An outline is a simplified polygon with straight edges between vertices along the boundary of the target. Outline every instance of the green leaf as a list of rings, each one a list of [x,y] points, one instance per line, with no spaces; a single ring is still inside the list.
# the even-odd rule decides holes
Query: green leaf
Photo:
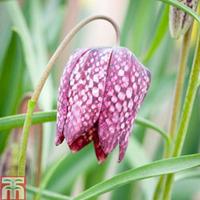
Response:
[[[127,159],[130,166],[130,168],[134,168],[139,167],[143,165],[151,162],[151,160],[146,156],[148,156],[147,153],[143,147],[143,145],[137,141],[137,139],[133,136],[129,138],[129,142],[126,154],[126,159]],[[145,180],[140,183],[140,187],[142,191],[143,195],[144,195],[146,200],[149,199],[149,200],[152,198],[152,194],[154,189],[155,184],[155,180],[151,180],[153,179],[149,180]],[[133,156],[133,151],[134,153],[135,156]]]
[[[22,127],[23,126],[26,114],[16,114],[18,115],[14,115],[0,118],[0,131],[4,130],[8,130],[14,128]],[[32,123],[33,124],[39,124],[47,122],[52,122],[56,120],[56,111],[51,111],[47,112],[37,112],[33,114]]]
[[[146,127],[154,130],[162,136],[169,145],[170,141],[170,140],[167,133],[163,130],[157,126],[157,125],[146,119],[139,117],[135,119],[135,123],[139,125],[144,126]]]
[[[24,56],[26,63],[27,70],[30,78],[26,81],[34,88],[35,88],[39,81],[39,79],[44,69],[48,59],[47,57],[48,53],[45,41],[44,40],[45,36],[43,30],[44,32],[44,28],[43,21],[39,19],[43,19],[42,12],[41,14],[42,9],[40,6],[41,1],[38,0],[34,1],[29,1],[31,8],[31,12],[29,18],[29,24],[32,28],[32,33],[28,26],[24,15],[18,1],[10,1],[6,3],[6,9],[9,14],[15,28],[20,34],[23,46]],[[40,108],[45,110],[52,108],[53,100],[55,96],[52,81],[51,74],[45,84],[43,91],[40,96],[39,102]],[[54,138],[44,133],[48,133],[53,129],[49,124],[44,126],[43,131],[44,129],[43,140],[43,154],[42,159],[47,161],[50,144]],[[42,162],[44,167],[48,162]]]
[[[200,171],[198,167],[197,169],[193,170],[195,169],[190,169],[183,172],[178,173],[175,178],[176,181],[179,181],[185,179],[200,179]]]
[[[134,17],[134,8],[136,7],[135,4],[137,2],[130,0],[129,0],[128,9],[126,13],[126,15],[123,25],[120,37],[120,42],[121,46],[125,46],[127,42],[128,39],[130,39],[126,36],[129,36],[130,31],[130,27],[131,28],[133,27],[129,25],[132,25]]]
[[[49,181],[53,175],[56,171],[57,169],[62,163],[66,158],[66,156],[64,157],[59,160],[54,164],[50,167],[50,168],[45,174],[45,175],[42,180],[40,186],[40,190],[44,189],[44,187],[45,189]],[[39,200],[41,195],[41,193],[37,193],[39,194],[35,197],[35,200]]]
[[[1,4],[0,5],[0,42],[1,46],[0,55],[0,75],[1,73],[2,61],[3,61],[5,54],[7,50],[8,46],[9,45],[12,34],[11,27],[10,29],[11,25],[11,22],[9,18],[8,19],[8,14],[5,10],[5,6]]]
[[[35,88],[39,80],[41,74],[45,66],[41,65],[46,61],[41,62],[41,57],[39,62],[38,59],[34,50],[34,47],[32,37],[30,31],[27,26],[26,21],[19,5],[17,1],[9,1],[5,3],[7,12],[8,12],[15,28],[19,34],[21,38],[23,48],[24,56],[24,57],[29,74],[30,78],[30,81]],[[51,81],[52,80],[48,79],[43,92],[40,99],[42,108],[49,109],[51,108],[53,95]]]
[[[144,64],[145,63],[149,61],[160,45],[163,40],[168,28],[168,14],[169,10],[168,6],[164,8],[160,21],[160,22],[156,29],[155,35],[148,50],[145,55],[143,59]]]
[[[94,165],[94,167],[89,170],[88,171],[85,175],[84,181],[85,183],[85,188],[88,188],[98,183],[99,182],[101,182],[104,178],[106,174],[106,172],[108,169],[109,165],[110,165],[112,160],[110,160],[110,156],[107,161],[102,165],[97,165],[99,166]]]
[[[48,174],[44,174],[45,179],[44,180],[45,183],[42,181],[41,185],[45,184],[45,188],[49,188],[47,189],[50,190],[65,194],[70,193],[72,186],[76,179],[86,171],[90,169],[93,165],[97,164],[94,152],[90,151],[92,150],[91,145],[90,145],[85,148],[79,152],[75,154],[71,154],[71,153],[64,158],[60,164],[56,166],[56,170],[53,170],[53,174],[50,170],[50,177]]]
[[[1,81],[0,88],[1,95],[0,102],[0,115],[12,114],[15,110],[16,106],[16,99],[18,98],[18,94],[20,91],[20,89],[23,77],[22,74],[23,74],[24,66],[22,62],[22,50],[19,37],[17,33],[13,31],[13,35],[8,49],[2,65],[3,65],[3,69],[2,73],[0,77],[0,83]]]
[[[133,49],[134,53],[140,57],[143,55],[143,52],[146,47],[148,41],[148,37],[146,33],[149,31],[152,31],[152,19],[148,16],[150,15],[156,18],[156,14],[155,10],[157,7],[157,5],[155,1],[153,0],[148,0],[148,4],[146,0],[139,0],[141,1],[137,1],[138,5],[136,9],[135,7],[135,11],[132,10],[133,13],[134,11],[134,19],[131,20],[134,21],[135,22],[129,25],[133,27],[133,30],[131,36],[131,48]],[[148,13],[149,14],[144,14],[144,13]]]
[[[143,50],[146,49],[146,44],[147,46],[149,34],[146,34],[152,31],[154,27],[152,25],[152,19],[156,19],[156,12],[155,12],[157,5],[155,1],[153,0],[149,0],[148,3],[144,0],[137,1],[129,0],[128,8],[122,29],[121,33],[121,37],[120,44],[129,48],[134,51],[135,55],[141,55],[143,54]],[[151,19],[149,16],[153,17]]]
[[[141,199],[137,197],[139,196],[137,195],[135,193],[135,188],[137,188],[137,194],[139,193],[142,194],[142,191],[137,187],[138,185],[138,183],[134,182],[128,185],[125,185],[116,189],[111,192],[109,192],[111,196],[112,197],[108,199],[114,200],[119,199],[131,200],[133,199],[132,197],[134,196],[134,199]],[[130,169],[127,164],[128,164],[127,162],[123,162],[117,165],[116,166],[116,161],[115,164],[115,168],[117,168],[113,174],[113,175],[108,178],[111,178],[116,174],[122,173],[127,170]],[[103,198],[105,194],[99,199],[105,199]],[[99,198],[96,197],[93,197],[95,200]]]
[[[23,76],[25,67],[24,66],[22,48],[20,39],[17,33],[13,32],[11,40],[7,51],[2,64],[2,72],[0,75],[0,92],[1,96],[0,101],[0,116],[3,116],[12,114],[16,112],[17,106],[18,103],[22,95],[23,91],[22,82],[23,84]],[[1,132],[0,148],[0,152],[2,152],[6,143],[7,139],[9,135],[8,132]]]
[[[10,116],[0,118],[0,130],[5,130],[18,127],[22,127],[24,123],[25,118],[25,114],[20,114],[16,115]],[[41,123],[55,121],[56,119],[56,112],[54,109],[53,111],[45,112],[39,112],[33,113],[32,122],[32,124],[39,124]],[[146,119],[139,117],[135,119],[135,123],[146,127],[154,130],[162,136],[169,145],[170,140],[168,137],[167,133],[162,129],[152,122]]]
[[[185,154],[190,154],[197,153],[199,149],[199,147],[200,135],[198,130],[199,128],[200,110],[199,106],[200,104],[200,99],[198,95],[197,95],[195,99],[194,106],[194,108],[198,108],[192,110],[192,113],[188,130],[188,133],[186,137],[186,141],[191,141],[189,142],[185,142],[184,144],[182,153]]]
[[[198,179],[194,178],[192,179],[187,179],[179,181],[175,184],[173,189],[172,198],[170,199],[177,200],[199,200],[199,195],[200,181]]]
[[[29,70],[30,74],[31,82],[32,82],[34,86],[38,77],[38,71],[36,67],[36,62],[35,53],[33,49],[32,39],[31,38],[30,33],[26,24],[26,22],[23,15],[22,14],[19,6],[17,1],[9,1],[5,3],[7,12],[8,12],[13,23],[15,28],[19,33],[22,41],[25,58],[28,70]]]
[[[75,197],[74,200],[84,200],[107,192],[129,183],[133,181],[136,181],[154,177],[166,174],[174,173],[191,168],[195,167],[200,166],[200,154],[195,154],[191,155],[183,156],[180,157],[163,160],[156,161],[152,163],[145,165],[135,169],[132,169],[117,175],[109,179],[97,184]]]
[[[176,0],[157,0],[168,4],[169,4],[178,8],[184,11],[190,15],[196,20],[198,21],[199,24],[200,22],[200,18],[197,13],[195,13],[192,9],[180,2]]]

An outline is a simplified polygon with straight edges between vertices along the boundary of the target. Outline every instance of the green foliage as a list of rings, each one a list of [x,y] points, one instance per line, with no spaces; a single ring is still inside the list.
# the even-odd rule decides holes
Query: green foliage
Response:
[[[200,154],[193,154],[195,155],[182,156],[178,158],[172,158],[170,159],[157,161],[150,164],[144,165],[140,167],[126,171],[115,176],[110,179],[106,180],[95,185],[81,193],[77,196],[72,199],[77,200],[82,200],[91,199],[91,198],[107,192],[115,189],[131,182],[146,179],[165,174],[175,173],[191,168],[198,166],[199,166],[200,158]],[[45,191],[40,193],[45,195],[46,196],[51,199],[51,195],[56,197],[58,200],[64,198],[68,199],[68,197],[66,196],[60,196],[56,193],[52,192],[47,191],[49,190],[43,190]],[[31,192],[39,193],[40,191],[32,186],[28,186],[27,189]]]
[[[1,67],[0,82],[1,82],[0,87],[1,98],[0,99],[0,112],[1,116],[11,115],[12,114],[16,112],[17,106],[19,101],[22,96],[23,92],[23,74],[25,70],[25,66],[23,60],[23,55],[21,43],[20,39],[18,34],[14,31],[12,34],[11,39],[4,57]],[[0,147],[0,152],[2,152],[6,144],[9,135],[8,132],[2,132],[1,134]]]
[[[33,114],[33,125],[43,124],[43,146],[40,152],[43,156],[42,163],[42,174],[40,184],[36,187],[30,184],[29,179],[27,189],[29,198],[33,198],[35,194],[37,199],[88,199],[95,200],[100,195],[109,192],[108,199],[114,200],[125,199],[151,200],[155,189],[157,177],[164,174],[176,173],[172,199],[193,199],[199,191],[200,172],[198,167],[200,162],[200,157],[198,153],[200,145],[199,126],[200,113],[199,100],[199,93],[197,93],[183,150],[183,154],[194,154],[192,155],[180,156],[166,160],[161,158],[164,145],[171,143],[167,132],[168,122],[177,71],[181,41],[176,42],[170,38],[168,31],[168,16],[169,6],[173,5],[185,11],[200,23],[199,15],[176,0],[140,0],[129,0],[124,20],[121,27],[121,45],[130,48],[152,72],[152,81],[150,90],[141,108],[139,115],[136,119],[133,131],[124,161],[120,164],[116,164],[115,151],[103,165],[98,165],[91,144],[76,154],[66,153],[66,143],[59,147],[54,146],[56,111],[56,98],[59,75],[62,69],[57,66],[64,61],[58,62],[42,93],[39,104],[40,111]],[[16,132],[15,128],[22,127],[26,114],[18,114],[19,104],[25,92],[32,90],[36,85],[49,57],[54,51],[63,37],[67,23],[71,27],[71,19],[66,18],[72,16],[77,19],[72,23],[84,17],[89,10],[80,3],[77,7],[62,0],[31,0],[21,1],[9,0],[0,2],[0,42],[1,46],[0,53],[0,155],[4,155],[4,149],[9,147],[8,139],[11,133]],[[190,73],[196,42],[196,35],[194,34],[192,39],[190,56],[188,62],[188,71]],[[36,146],[30,148],[31,153],[35,155],[38,150],[38,146],[31,135],[30,140]],[[80,42],[85,40],[86,35],[80,33],[77,37],[78,48],[81,46]],[[30,171],[35,177],[36,162],[32,160]],[[189,73],[187,73],[185,83],[185,92],[188,84]],[[71,6],[78,10],[70,10]],[[68,53],[72,51],[68,48]],[[160,137],[153,133],[158,133]],[[183,100],[185,96],[184,91]]]
[[[78,200],[83,200],[88,199],[94,196],[96,196],[114,189],[128,183],[132,181],[140,180],[166,174],[174,173],[180,171],[197,166],[199,166],[200,159],[200,155],[196,153],[196,155],[183,156],[178,158],[173,158],[166,160],[157,161],[153,163],[134,169],[127,171],[115,176],[110,179],[97,184],[80,194],[76,197],[73,199]]]

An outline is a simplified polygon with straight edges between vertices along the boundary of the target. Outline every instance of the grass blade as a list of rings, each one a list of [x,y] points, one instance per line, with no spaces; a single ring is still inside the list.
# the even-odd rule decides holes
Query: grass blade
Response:
[[[16,32],[13,32],[10,43],[2,63],[2,72],[0,75],[0,92],[1,96],[0,101],[0,116],[3,116],[12,114],[16,112],[17,106],[18,103],[23,93],[23,82],[24,66],[22,49],[21,42],[19,36]],[[4,151],[3,150],[9,135],[8,132],[1,132],[0,148],[0,152]]]
[[[18,127],[22,127],[25,119],[25,114],[20,114],[18,115],[9,116],[1,118],[0,119],[0,131]],[[56,120],[56,111],[54,110],[46,112],[36,112],[33,114],[32,123],[33,124],[37,124],[47,122],[51,122]],[[146,119],[139,117],[135,119],[135,123],[146,127],[154,130],[158,133],[164,138],[167,143],[169,143],[169,139],[166,132],[162,129],[152,122]]]
[[[200,165],[200,154],[195,154],[191,155],[183,156],[180,157],[163,160],[157,161],[154,162],[140,167],[135,169],[132,169],[115,176],[112,178],[97,184],[83,192],[74,198],[74,200],[84,200],[107,192],[129,183],[133,181],[136,181],[154,177],[166,174],[174,173],[185,170],[191,168],[196,167]]]
[[[168,13],[169,11],[168,6],[164,8],[160,21],[159,25],[157,26],[155,35],[148,50],[145,55],[143,59],[144,64],[145,63],[149,61],[154,54],[156,50],[157,50],[160,45],[162,41],[163,40],[168,28]]]

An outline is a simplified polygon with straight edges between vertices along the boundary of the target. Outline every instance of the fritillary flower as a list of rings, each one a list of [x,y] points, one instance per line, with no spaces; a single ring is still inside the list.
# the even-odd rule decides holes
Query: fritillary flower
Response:
[[[186,13],[175,7],[171,6],[170,8],[170,12],[169,19],[170,19],[169,24],[171,36],[175,38],[179,38],[180,36],[185,34],[189,29],[192,24],[193,20],[193,18]],[[196,11],[198,3],[199,0],[179,0],[177,1],[181,2],[192,9],[192,10]]]
[[[57,128],[56,145],[62,143],[65,138],[72,152],[76,152],[80,150],[86,145],[91,142],[93,142],[97,158],[99,162],[104,161],[109,153],[119,144],[119,162],[123,159],[128,144],[128,140],[133,123],[139,108],[146,94],[150,84],[150,73],[127,48],[116,47],[118,48],[106,48],[80,49],[73,54],[65,68],[60,84],[58,102]]]

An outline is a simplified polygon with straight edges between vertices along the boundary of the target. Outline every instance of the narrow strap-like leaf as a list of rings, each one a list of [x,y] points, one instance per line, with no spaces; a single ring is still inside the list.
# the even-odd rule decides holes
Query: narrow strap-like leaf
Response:
[[[14,115],[0,118],[0,131],[2,130],[6,130],[19,127],[22,127],[25,119],[25,114],[17,114],[19,115]],[[38,124],[46,122],[51,122],[56,120],[56,110],[51,110],[53,111],[43,112],[37,112],[33,113],[32,122],[32,124]],[[137,119],[136,117],[135,123],[146,127],[154,130],[158,133],[165,139],[167,143],[169,143],[169,139],[166,132],[162,129],[152,122],[146,119],[139,117]]]
[[[83,200],[91,198],[115,189],[131,182],[145,179],[162,175],[174,173],[191,168],[195,167],[200,166],[200,154],[192,154],[194,155],[190,155],[173,158],[168,159],[164,160],[156,161],[150,164],[144,165],[140,167],[126,171],[113,177],[112,178],[99,183],[84,191],[74,198],[74,200]]]

